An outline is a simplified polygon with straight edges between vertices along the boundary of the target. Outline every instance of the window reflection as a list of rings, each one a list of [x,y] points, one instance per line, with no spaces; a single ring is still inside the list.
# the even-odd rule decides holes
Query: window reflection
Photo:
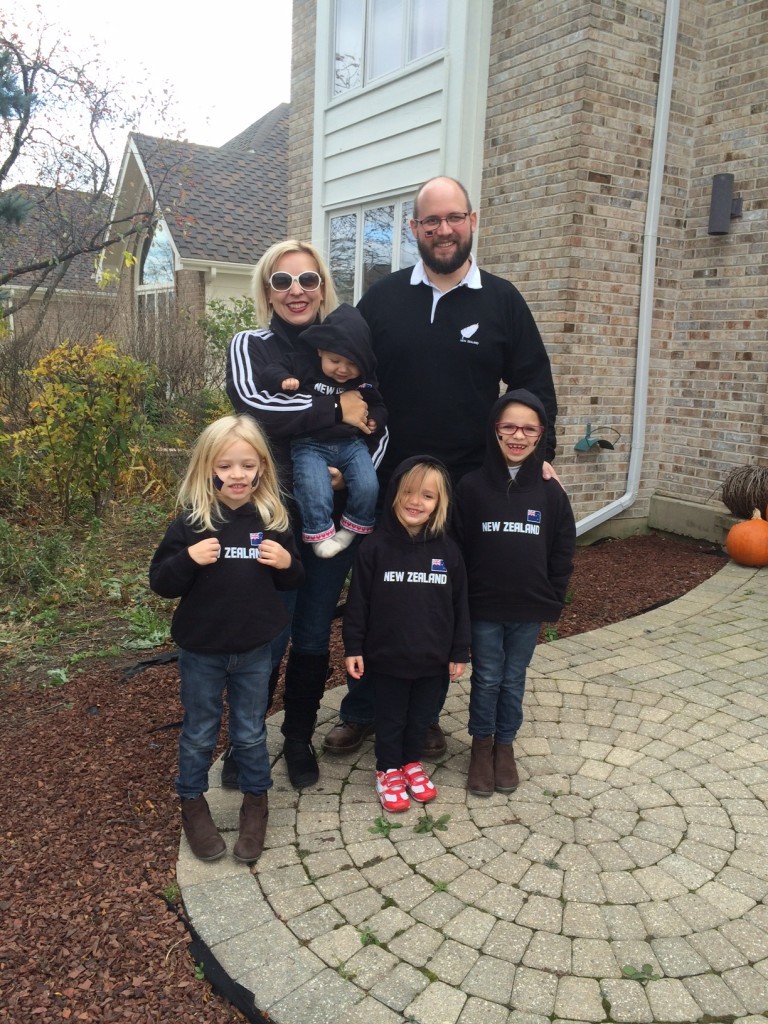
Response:
[[[365,210],[363,233],[363,292],[377,280],[391,273],[394,230],[394,205]]]
[[[376,281],[397,269],[413,266],[419,258],[416,243],[410,228],[410,222],[413,212],[413,200],[392,200],[385,205],[359,208],[331,215],[329,219],[329,264],[340,301],[354,303]]]
[[[169,286],[174,284],[174,269],[175,263],[173,250],[168,234],[164,232],[162,222],[156,226],[152,235],[147,237],[144,243],[140,271],[140,283],[144,285],[154,285]]]
[[[337,0],[336,7],[334,76],[333,87],[333,96],[347,91],[362,86],[364,27],[364,4],[359,0]]]
[[[414,205],[413,200],[408,200],[402,204],[400,240],[400,249],[399,268],[413,266],[418,262],[419,256],[416,240],[411,229],[410,224],[413,214]]]
[[[335,11],[333,80],[331,88],[333,97],[360,88],[367,83],[441,49],[446,45],[447,21],[447,0],[367,0],[336,0]]]
[[[353,212],[330,218],[330,267],[338,297],[341,302],[354,303],[355,263],[357,237],[357,215]]]
[[[412,0],[411,25],[411,30],[409,52],[409,59],[413,60],[445,47],[445,31],[447,19],[446,0]]]
[[[368,79],[374,79],[395,70],[402,65],[403,15],[403,0],[372,0],[369,36],[369,44]]]

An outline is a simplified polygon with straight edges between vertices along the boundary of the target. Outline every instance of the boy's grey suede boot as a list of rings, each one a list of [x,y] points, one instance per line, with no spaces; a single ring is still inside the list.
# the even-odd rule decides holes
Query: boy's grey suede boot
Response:
[[[213,821],[205,796],[201,795],[193,799],[182,799],[181,803],[182,821],[183,830],[193,854],[199,859],[205,861],[213,861],[221,857],[226,852],[226,846]]]
[[[467,789],[473,795],[483,797],[489,797],[493,794],[495,787],[494,764],[493,756],[494,746],[494,736],[488,737],[473,737],[471,755],[467,781]]]
[[[240,811],[239,826],[239,836],[233,849],[233,857],[242,862],[252,862],[258,859],[263,850],[268,818],[268,800],[267,793],[257,795],[245,792]]]
[[[494,747],[494,766],[495,788],[496,792],[508,794],[516,790],[519,784],[519,775],[514,756],[513,745],[496,743]]]

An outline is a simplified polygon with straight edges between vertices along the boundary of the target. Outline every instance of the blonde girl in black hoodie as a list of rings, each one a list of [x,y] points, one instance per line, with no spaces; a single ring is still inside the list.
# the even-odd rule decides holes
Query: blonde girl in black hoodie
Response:
[[[305,578],[279,490],[275,466],[264,434],[251,416],[226,416],[209,425],[199,437],[178,495],[183,512],[171,523],[150,564],[150,586],[160,596],[180,599],[172,620],[171,633],[178,646],[184,716],[179,742],[179,761],[176,789],[181,800],[182,826],[193,854],[204,861],[217,860],[227,849],[213,821],[204,794],[208,787],[208,773],[221,722],[225,690],[229,707],[229,728],[243,796],[239,836],[232,851],[235,858],[246,863],[257,859],[262,851],[267,821],[267,791],[272,785],[264,719],[268,703],[271,666],[270,642],[286,627],[290,617],[277,591],[295,590]]]
[[[433,800],[437,793],[420,760],[428,726],[433,720],[445,687],[446,674],[454,681],[463,673],[468,658],[469,626],[465,569],[458,548],[446,532],[450,500],[450,479],[443,464],[427,456],[419,456],[403,461],[394,472],[386,496],[381,525],[358,546],[343,628],[347,672],[357,680],[364,674],[373,685],[375,705],[376,792],[385,811],[407,811],[411,798],[421,804]]]

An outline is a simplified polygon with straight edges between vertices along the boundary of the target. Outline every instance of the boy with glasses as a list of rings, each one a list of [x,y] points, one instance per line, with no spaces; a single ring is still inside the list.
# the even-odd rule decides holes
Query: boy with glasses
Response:
[[[543,404],[526,389],[509,391],[492,407],[487,428],[487,446],[483,467],[464,476],[456,489],[452,526],[468,570],[472,667],[468,729],[473,741],[467,784],[469,793],[482,797],[513,792],[520,783],[512,744],[522,723],[526,671],[532,657],[542,622],[555,622],[561,615],[572,570],[576,536],[574,519],[568,496],[557,481],[543,479],[541,439],[547,422]]]

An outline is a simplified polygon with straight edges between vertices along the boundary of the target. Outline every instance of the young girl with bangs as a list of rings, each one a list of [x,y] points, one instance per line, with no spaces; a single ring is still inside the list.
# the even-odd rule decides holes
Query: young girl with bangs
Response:
[[[243,795],[239,833],[232,855],[246,863],[257,859],[263,848],[268,813],[267,792],[272,785],[264,719],[267,708],[271,668],[270,642],[286,627],[290,617],[278,592],[300,587],[304,574],[279,489],[275,467],[266,438],[250,415],[226,416],[209,425],[199,437],[179,492],[180,515],[171,523],[150,565],[150,587],[162,597],[181,598],[172,618],[171,634],[179,649],[183,722],[180,736],[177,792],[181,800],[182,826],[193,853],[202,860],[217,860],[227,848],[213,821],[204,794],[208,788],[208,773],[220,728],[225,690],[229,707],[229,730]]]
[[[410,808],[410,799],[423,804],[436,798],[437,790],[422,766],[421,758],[428,727],[434,719],[449,681],[459,679],[468,661],[470,632],[465,568],[457,546],[446,534],[450,502],[450,479],[443,464],[425,455],[403,461],[394,472],[387,491],[381,522],[372,535],[363,540],[357,551],[343,625],[346,669],[357,680],[365,673],[372,684],[375,700],[376,790],[384,810],[401,812]]]
[[[468,572],[472,660],[468,730],[473,740],[466,789],[478,797],[514,793],[520,782],[513,744],[522,723],[527,668],[533,656],[542,622],[556,622],[562,611],[572,570],[576,539],[575,522],[568,496],[556,479],[543,479],[542,468],[547,421],[544,403],[527,389],[508,390],[492,407],[487,426],[487,448],[483,467],[462,477],[457,487],[452,527],[464,557]]]

